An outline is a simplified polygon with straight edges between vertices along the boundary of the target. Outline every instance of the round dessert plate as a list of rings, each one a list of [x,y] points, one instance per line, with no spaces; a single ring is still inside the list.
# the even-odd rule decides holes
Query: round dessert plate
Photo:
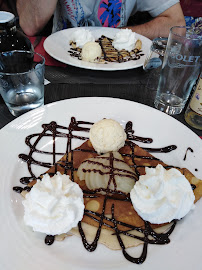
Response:
[[[136,33],[136,38],[142,40],[142,52],[143,56],[141,56],[139,60],[132,60],[127,62],[119,63],[109,63],[105,64],[97,63],[91,63],[86,61],[82,61],[74,57],[70,56],[69,49],[70,51],[70,44],[72,33],[76,31],[77,28],[69,28],[71,29],[66,29],[55,33],[46,38],[44,42],[44,48],[47,53],[54,58],[59,61],[67,64],[81,68],[96,70],[110,71],[123,70],[131,69],[136,68],[143,66],[144,60],[145,62],[146,55],[149,51],[151,44],[151,40],[143,36]],[[84,29],[90,30],[95,38],[96,39],[100,38],[103,35],[113,39],[113,38],[118,31],[122,31],[120,29],[103,27],[91,27],[85,28]]]
[[[121,250],[114,251],[100,244],[94,252],[89,252],[84,248],[80,237],[72,236],[60,242],[56,240],[52,246],[46,246],[44,242],[45,234],[33,232],[31,228],[25,225],[23,219],[23,207],[22,203],[23,197],[19,194],[13,191],[13,186],[23,186],[19,181],[21,177],[29,176],[27,165],[17,156],[22,153],[29,154],[29,148],[25,143],[25,137],[34,133],[37,137],[43,130],[42,125],[55,121],[60,125],[68,127],[71,117],[75,117],[77,121],[84,121],[95,122],[105,118],[110,118],[116,120],[124,127],[128,121],[132,121],[135,136],[152,138],[153,142],[148,145],[136,142],[142,147],[159,148],[171,145],[176,145],[177,149],[168,153],[152,153],[168,164],[187,168],[197,177],[202,179],[202,169],[201,165],[202,155],[202,141],[198,136],[185,126],[173,118],[153,108],[137,103],[119,99],[91,97],[93,98],[80,98],[70,99],[53,103],[29,112],[16,119],[0,130],[0,162],[1,166],[0,193],[0,215],[1,219],[0,228],[1,239],[0,244],[0,270],[20,270],[25,269],[34,270],[38,269],[49,270],[64,270],[68,269],[75,270],[99,270],[103,269],[118,270],[126,269],[130,270],[137,269],[145,270],[151,269],[160,270],[181,269],[185,270],[196,269],[201,269],[202,236],[201,232],[202,216],[202,199],[197,202],[195,209],[179,222],[170,237],[171,241],[168,245],[149,245],[146,261],[140,266],[127,261],[124,257]],[[45,141],[37,146],[38,151],[52,152],[52,137],[47,136]],[[36,161],[51,162],[51,155],[44,155],[39,152],[32,156]],[[142,250],[142,246],[127,249],[130,255],[138,257]],[[58,138],[56,142],[58,153],[65,152],[65,144]],[[37,176],[48,169],[35,166],[34,171]],[[79,146],[80,142],[76,140],[74,147]],[[190,146],[193,152],[187,150]]]

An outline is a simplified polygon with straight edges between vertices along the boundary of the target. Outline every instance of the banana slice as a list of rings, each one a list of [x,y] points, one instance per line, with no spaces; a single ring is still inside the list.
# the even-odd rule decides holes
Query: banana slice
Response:
[[[142,41],[138,39],[136,42],[135,47],[135,49],[139,50],[137,51],[141,50],[142,46]]]

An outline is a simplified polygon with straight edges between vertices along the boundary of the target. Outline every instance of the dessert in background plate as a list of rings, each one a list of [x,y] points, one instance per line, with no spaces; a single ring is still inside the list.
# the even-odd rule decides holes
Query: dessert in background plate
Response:
[[[52,178],[58,172],[69,175],[72,181],[78,184],[83,191],[85,208],[82,221],[78,223],[78,227],[72,228],[71,233],[81,237],[85,248],[89,251],[94,251],[100,242],[112,249],[121,249],[125,258],[134,263],[143,263],[146,258],[148,244],[166,244],[170,242],[169,237],[178,221],[174,220],[170,223],[153,224],[141,218],[135,210],[131,202],[129,192],[143,174],[144,176],[146,168],[155,168],[160,164],[166,169],[173,168],[152,155],[144,149],[138,146],[134,141],[140,141],[148,144],[153,142],[151,138],[143,138],[135,136],[132,127],[132,123],[128,122],[124,128],[127,138],[123,146],[114,152],[110,151],[103,155],[97,153],[90,142],[88,133],[93,123],[82,121],[77,121],[73,116],[68,128],[62,127],[53,122],[43,125],[44,130],[39,134],[27,137],[26,141],[28,145],[30,140],[34,138],[39,142],[47,134],[53,134],[53,149],[55,149],[56,138],[67,138],[67,143],[66,154],[58,161],[46,171]],[[22,154],[18,156],[26,161],[31,177],[20,180],[27,183],[26,189],[14,188],[14,189],[23,193],[27,190],[31,189],[37,181],[32,171],[31,165],[36,163],[31,156],[36,151],[37,144],[33,144],[28,155]],[[202,181],[198,179],[188,170],[184,168],[175,168],[190,182],[195,198],[195,202],[202,197]],[[143,243],[143,250],[141,256],[136,258],[128,254],[127,248],[138,245]],[[167,153],[176,149],[176,145],[171,145],[163,148],[153,150]],[[75,139],[82,144],[78,147],[72,150],[72,141]],[[46,161],[38,163],[42,166],[47,167]],[[95,175],[97,183],[91,183]],[[57,153],[53,151],[53,159],[54,161]],[[128,184],[122,186],[121,179]],[[104,181],[104,185],[99,183]],[[47,153],[42,150],[41,153]],[[78,132],[82,132],[81,136]]]
[[[92,34],[89,34],[89,30],[84,29],[80,29],[74,32],[70,40],[70,51],[69,49],[70,56],[75,57],[81,60],[92,62],[101,63],[118,62],[116,63],[126,62],[132,60],[137,60],[144,55],[141,50],[142,46],[142,42],[140,39],[136,39],[135,33],[128,29],[122,29],[117,32],[113,39],[103,35],[96,40],[92,36]],[[97,45],[97,54],[93,55],[95,57],[82,57],[86,54],[82,52],[84,48],[86,51],[85,44],[89,42],[93,42],[87,46],[90,51],[91,47],[94,52],[94,46],[95,48],[94,42],[98,43],[99,47]],[[77,38],[77,37],[81,31],[81,37]],[[102,53],[100,56],[100,48],[101,48]],[[82,41],[79,40],[82,38]]]

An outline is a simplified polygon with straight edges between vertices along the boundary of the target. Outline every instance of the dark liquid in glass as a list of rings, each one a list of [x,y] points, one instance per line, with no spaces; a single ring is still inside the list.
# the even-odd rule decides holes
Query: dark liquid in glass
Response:
[[[16,20],[15,18],[10,21],[4,23],[0,23],[0,53],[4,52],[4,54],[0,56],[0,71],[3,72],[13,73],[16,72],[24,72],[30,70],[32,66],[33,61],[33,57],[30,56],[30,54],[27,54],[28,57],[22,54],[15,54],[15,57],[11,55],[10,51],[17,50],[29,51],[33,52],[34,50],[32,45],[30,41],[21,31],[17,30],[16,24]],[[13,61],[11,66],[10,63],[11,59]]]

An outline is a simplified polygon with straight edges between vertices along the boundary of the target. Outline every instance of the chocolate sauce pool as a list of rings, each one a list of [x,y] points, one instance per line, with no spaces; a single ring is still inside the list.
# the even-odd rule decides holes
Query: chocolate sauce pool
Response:
[[[109,195],[114,194],[119,196],[116,200],[129,200],[131,199],[116,189],[116,183],[114,178],[115,174],[113,168],[113,164],[115,160],[112,152],[108,158],[110,171],[109,176],[109,180],[107,189],[100,189],[92,191],[83,190],[84,194],[84,198],[90,198],[97,197],[96,192],[104,190],[106,193],[101,214],[84,209],[84,214],[98,223],[97,233],[92,243],[87,242],[84,230],[82,228],[82,223],[79,222],[78,226],[84,247],[90,252],[94,251],[97,247],[102,228],[102,226],[107,226],[111,228],[116,236],[122,250],[122,252],[125,258],[133,263],[140,264],[146,260],[148,244],[155,244],[162,245],[170,242],[169,237],[173,230],[176,224],[175,220],[167,233],[157,234],[152,228],[149,222],[144,221],[144,228],[136,227],[126,223],[121,222],[114,217],[114,203],[111,208],[111,218],[105,216],[106,201],[112,199]],[[71,172],[71,178],[74,182],[74,171],[76,170],[73,166],[73,155],[74,151],[89,151],[82,149],[72,149],[72,139],[77,140],[84,141],[88,139],[88,133],[93,123],[84,121],[76,121],[75,117],[72,117],[68,128],[60,125],[53,121],[48,124],[42,124],[43,131],[40,133],[36,133],[26,137],[25,143],[27,144],[30,150],[28,154],[20,154],[19,158],[26,162],[30,176],[21,178],[19,181],[27,187],[13,187],[13,190],[20,193],[24,190],[30,191],[32,187],[26,186],[34,179],[41,179],[36,177],[32,170],[32,165],[37,165],[48,169],[55,165],[55,173],[57,169],[56,155],[64,156],[66,154],[71,153],[71,161],[66,160],[64,167],[65,173],[70,170]],[[130,256],[127,252],[123,241],[121,235],[126,235],[129,237],[138,239],[144,242],[142,253],[138,258]],[[133,161],[135,156],[134,149],[135,145],[134,141],[143,142],[141,143],[150,144],[154,141],[150,138],[145,138],[134,135],[133,125],[130,120],[126,125],[125,130],[127,137],[126,145],[130,147],[132,151],[131,157]],[[43,137],[51,137],[53,140],[53,147],[51,152],[44,151],[37,148],[37,145]],[[56,150],[56,141],[58,137],[67,139],[66,151],[63,153],[58,153]],[[150,152],[156,152],[167,153],[175,150],[178,146],[172,145],[161,148],[143,148]],[[48,162],[38,161],[33,158],[33,153],[39,153],[43,155],[52,155],[52,162]],[[136,181],[138,180],[139,176],[138,168],[143,166],[137,166],[134,161],[133,167],[135,171],[134,175],[128,171],[124,171],[124,174]],[[44,242],[48,245],[53,244],[55,236],[47,235]],[[136,230],[142,233],[144,237],[136,236],[130,233],[132,230]],[[154,157],[146,156],[137,157],[142,158],[140,159],[160,160]],[[112,191],[108,187],[112,181],[116,190]],[[124,226],[128,230],[121,231],[119,230],[118,225]],[[79,136],[78,131],[86,133],[86,136]],[[105,221],[110,221],[111,226]],[[35,139],[34,143],[30,142]],[[78,133],[74,134],[76,130]]]

